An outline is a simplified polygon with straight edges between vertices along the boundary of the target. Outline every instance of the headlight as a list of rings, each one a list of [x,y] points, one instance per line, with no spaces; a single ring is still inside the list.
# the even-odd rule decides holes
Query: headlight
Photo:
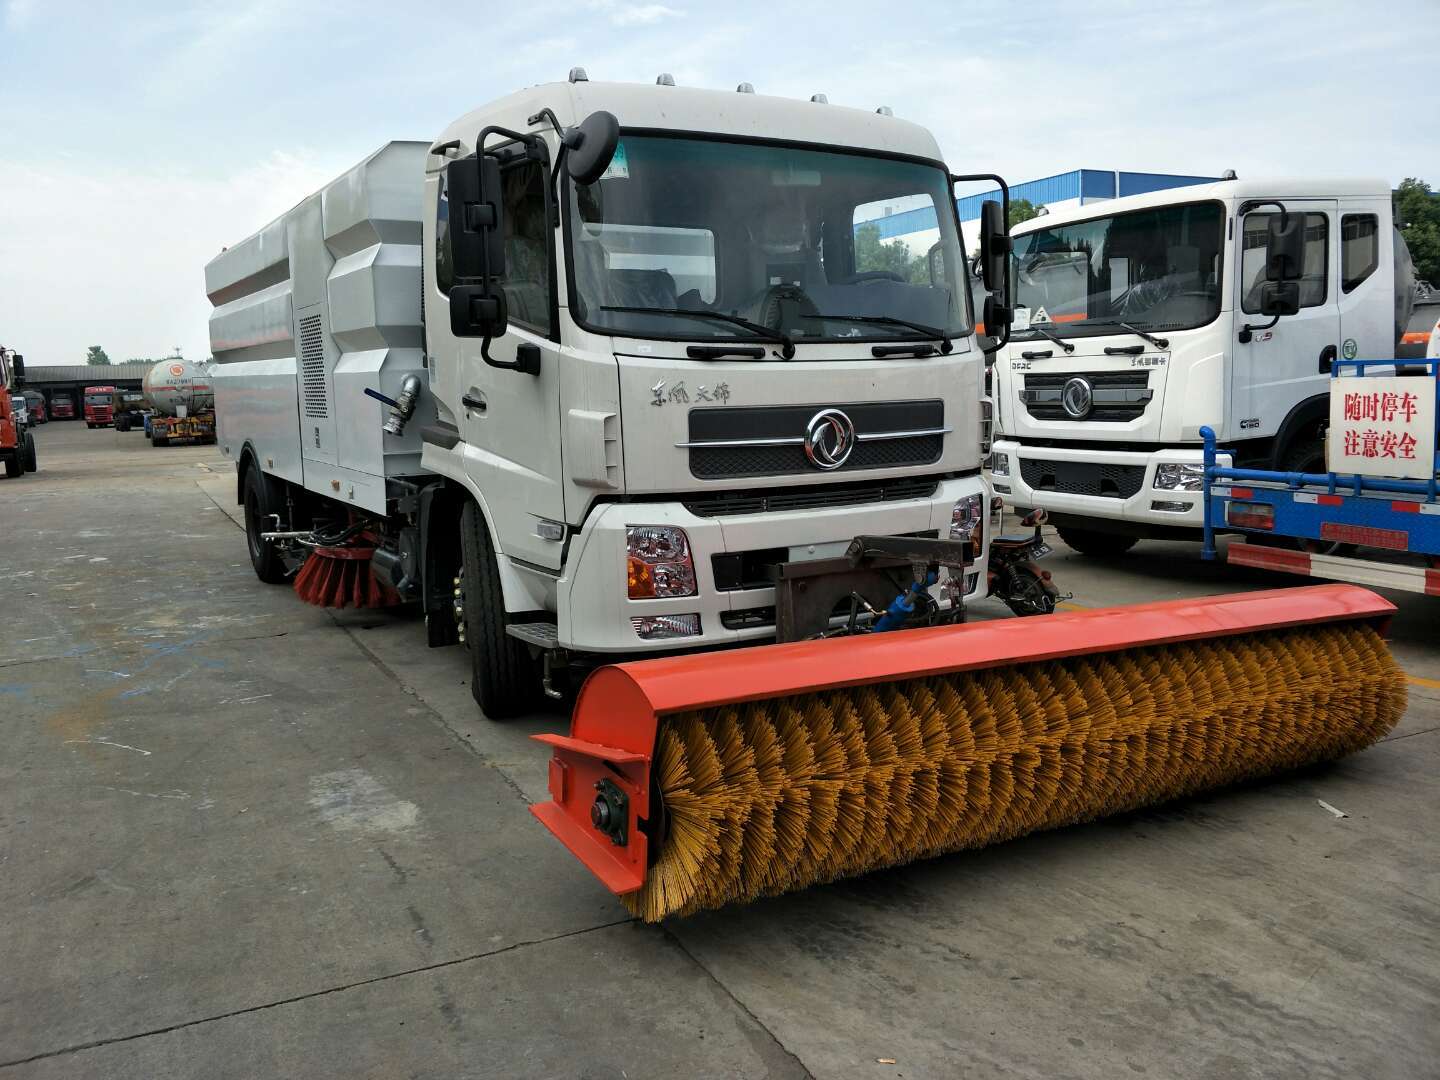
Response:
[[[1008,476],[1010,469],[1009,457],[1008,453],[995,452],[991,454],[990,463],[990,470],[993,475],[1002,476]]]
[[[981,539],[979,531],[985,511],[985,499],[983,493],[976,493],[963,497],[955,502],[952,511],[952,519],[950,530],[950,539],[972,540],[972,549],[977,558]]]
[[[686,534],[683,529],[669,526],[638,526],[627,528],[627,586],[629,599],[647,599],[692,596],[697,592],[696,576]]]
[[[1155,489],[1193,491],[1202,489],[1204,481],[1204,466],[1199,464],[1159,464],[1157,468],[1153,485]]]

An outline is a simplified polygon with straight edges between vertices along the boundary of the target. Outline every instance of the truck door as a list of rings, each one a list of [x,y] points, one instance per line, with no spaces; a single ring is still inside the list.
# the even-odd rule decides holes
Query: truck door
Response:
[[[1267,253],[1267,233],[1270,216],[1279,212],[1272,201],[1237,219],[1235,317],[1237,333],[1232,395],[1236,410],[1226,435],[1234,440],[1274,436],[1293,407],[1305,399],[1328,394],[1328,365],[1338,353],[1340,335],[1336,259],[1337,230],[1336,201],[1278,199],[1290,212],[1306,214],[1306,246],[1300,286],[1300,311],[1269,326],[1270,318],[1260,314],[1259,300]],[[1254,327],[1247,344],[1242,326]]]
[[[493,523],[495,546],[507,556],[552,569],[560,569],[563,543],[536,535],[541,520],[564,521],[559,407],[560,361],[555,294],[554,220],[546,191],[546,163],[522,158],[502,166],[506,276],[501,282],[508,307],[508,332],[490,342],[489,353],[496,361],[513,361],[522,345],[539,349],[539,375],[491,367],[481,357],[482,338],[455,338],[446,318],[430,319],[428,330],[438,366],[455,375],[442,381],[456,396],[446,402],[456,410],[457,425],[468,448],[465,467],[483,494]],[[437,264],[434,286],[438,294],[426,300],[443,312],[448,304],[447,268]],[[448,227],[448,208],[442,179],[438,192],[437,232]]]

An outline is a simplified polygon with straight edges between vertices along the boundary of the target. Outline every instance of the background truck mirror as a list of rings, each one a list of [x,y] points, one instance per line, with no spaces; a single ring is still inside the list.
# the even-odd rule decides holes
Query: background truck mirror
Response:
[[[1007,292],[1005,287],[1007,264],[1010,247],[1008,233],[1001,204],[992,200],[988,200],[981,205],[980,236],[980,261],[982,282],[987,291],[1001,296],[1003,303]]]
[[[565,167],[568,174],[579,185],[588,186],[597,182],[609,167],[619,144],[619,126],[617,118],[610,112],[602,110],[591,114],[580,125],[566,132],[563,140],[566,147]]]
[[[446,167],[446,187],[450,220],[446,236],[453,275],[456,281],[502,277],[505,273],[505,255],[503,241],[503,206],[499,161],[487,155],[480,158],[470,157],[450,162]]]
[[[1300,308],[1300,290],[1298,281],[1267,281],[1262,284],[1260,296],[1260,314],[1273,317],[1290,316],[1297,314]]]
[[[17,386],[24,382],[25,375],[25,366],[23,354],[14,354],[12,361],[12,368],[15,381]]]
[[[1297,281],[1302,277],[1305,249],[1306,214],[1300,213],[1282,213],[1269,217],[1267,243],[1266,280],[1272,282],[1284,282]]]

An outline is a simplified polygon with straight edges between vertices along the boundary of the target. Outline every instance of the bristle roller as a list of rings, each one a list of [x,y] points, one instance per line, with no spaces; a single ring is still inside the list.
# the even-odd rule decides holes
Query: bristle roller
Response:
[[[319,607],[369,609],[395,606],[403,601],[398,593],[375,578],[370,557],[355,557],[353,549],[347,550],[345,558],[329,555],[322,549],[315,549],[308,554],[293,583],[296,594],[305,602]]]
[[[1255,634],[804,695],[662,717],[654,776],[666,807],[668,829],[642,889],[623,898],[633,912],[647,921],[748,900],[889,866],[1088,820],[1311,764],[1360,750],[1389,732],[1405,709],[1405,682],[1383,641],[1369,625],[1353,624]]]

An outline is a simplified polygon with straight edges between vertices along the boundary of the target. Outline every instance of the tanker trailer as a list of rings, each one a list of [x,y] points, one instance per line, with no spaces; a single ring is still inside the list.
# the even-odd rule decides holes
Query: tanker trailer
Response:
[[[144,378],[142,384],[145,396],[153,411],[146,419],[146,430],[153,446],[162,446],[177,442],[214,443],[217,439],[213,389],[209,375],[204,367],[176,357],[164,360],[154,365]]]

